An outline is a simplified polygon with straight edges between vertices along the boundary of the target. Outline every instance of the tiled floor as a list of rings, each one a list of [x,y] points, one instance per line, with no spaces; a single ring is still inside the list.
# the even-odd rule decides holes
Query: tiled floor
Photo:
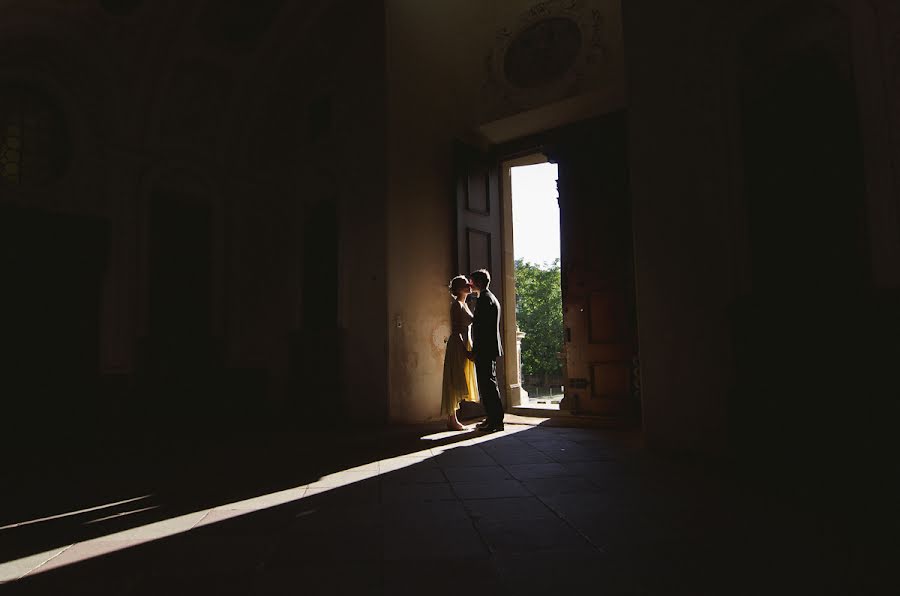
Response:
[[[208,444],[196,463],[169,474],[167,464],[157,462],[152,489],[142,500],[52,520],[14,526],[28,519],[4,519],[0,592],[39,594],[467,594],[691,594],[880,594],[879,588],[865,585],[865,574],[851,556],[848,539],[834,519],[730,470],[689,459],[662,458],[641,450],[637,433],[539,424],[541,420],[511,417],[506,432],[485,435],[410,428],[351,436],[285,437],[231,458],[235,451],[219,457]],[[117,484],[104,473],[109,489]],[[140,464],[128,471],[140,476]]]

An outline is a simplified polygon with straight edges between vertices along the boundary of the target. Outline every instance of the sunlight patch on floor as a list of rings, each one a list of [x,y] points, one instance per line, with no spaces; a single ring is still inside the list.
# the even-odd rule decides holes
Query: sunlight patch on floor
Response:
[[[101,505],[74,511],[58,514],[21,522],[15,523],[0,527],[0,531],[39,523],[59,519],[109,508],[119,505],[131,503],[149,498],[154,495],[149,494],[142,496]]]
[[[415,465],[446,452],[487,442],[526,430],[545,420],[531,418],[523,424],[507,424],[507,430],[488,434],[476,434],[473,438],[446,445],[440,445],[369,463],[328,474],[311,483],[221,505],[208,509],[177,516],[49,550],[6,562],[0,564],[0,583],[14,580],[138,545],[186,532],[198,526],[221,521],[298,501],[306,497],[336,489]],[[7,526],[0,530],[97,510],[145,499],[151,495],[141,497]],[[436,441],[461,435],[467,431],[452,431],[447,433],[438,433],[421,437],[424,441]],[[85,523],[94,523],[159,507],[155,506],[111,515]]]

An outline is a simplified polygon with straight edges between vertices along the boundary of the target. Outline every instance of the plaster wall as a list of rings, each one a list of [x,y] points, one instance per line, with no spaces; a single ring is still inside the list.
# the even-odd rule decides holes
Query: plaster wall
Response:
[[[674,3],[637,0],[625,4],[629,131],[638,317],[642,373],[643,431],[649,446],[720,453],[727,444],[726,401],[734,386],[734,359],[728,312],[736,299],[752,289],[746,211],[742,195],[737,45],[742,32],[763,16],[792,2],[763,2],[750,7],[738,2],[702,0]],[[875,291],[896,292],[900,235],[897,217],[896,166],[890,166],[889,138],[897,127],[885,128],[884,105],[897,105],[885,91],[885,77],[877,65],[896,62],[894,53],[879,46],[896,28],[896,15],[887,19],[887,3],[833,2],[847,16],[852,28],[854,71],[860,107],[860,124],[865,150],[868,217]]]
[[[127,411],[135,398],[130,388],[141,369],[142,343],[148,334],[149,204],[161,187],[209,204],[212,219],[210,327],[226,369],[251,373],[254,385],[237,396],[243,413],[276,407],[299,397],[287,394],[291,363],[289,340],[304,324],[300,315],[303,297],[303,228],[310,207],[325,199],[336,203],[340,222],[338,331],[345,348],[339,368],[354,374],[333,380],[332,393],[302,399],[348,400],[348,409],[367,419],[386,416],[385,265],[385,163],[384,12],[381,3],[329,2],[285,3],[280,11],[264,17],[253,37],[220,3],[197,0],[178,4],[140,3],[128,14],[105,13],[100,2],[73,3],[32,0],[6,3],[0,30],[0,85],[29,85],[41,90],[63,110],[72,146],[71,159],[61,179],[38,185],[0,187],[0,202],[47,211],[93,215],[110,225],[110,242],[101,313],[101,373],[112,382],[114,407]],[[330,104],[325,133],[312,138],[310,106],[323,99]]]
[[[388,322],[391,420],[411,423],[439,416],[440,388],[445,341],[449,333],[449,296],[445,287],[455,271],[455,200],[451,150],[455,138],[482,145],[523,136],[608,109],[620,108],[622,99],[621,36],[618,3],[604,0],[598,2],[448,1],[387,0],[388,158]],[[542,5],[561,11],[566,6],[578,6],[585,31],[591,32],[594,15],[598,15],[597,38],[603,40],[603,58],[595,65],[581,65],[579,79],[526,92],[512,90],[498,78],[497,54]],[[554,106],[570,106],[591,97],[604,99],[579,112]],[[529,114],[543,114],[539,120],[527,118]],[[501,272],[493,272],[498,284],[502,281]]]

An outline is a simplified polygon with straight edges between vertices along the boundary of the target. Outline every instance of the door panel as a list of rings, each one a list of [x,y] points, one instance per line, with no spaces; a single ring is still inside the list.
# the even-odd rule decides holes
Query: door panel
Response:
[[[616,344],[627,343],[627,312],[625,306],[625,296],[621,289],[608,289],[599,291],[590,292],[588,313],[589,339],[590,344]]]
[[[466,231],[467,241],[467,250],[468,258],[464,274],[467,274],[477,269],[486,268],[491,271],[492,255],[491,245],[492,243],[492,234],[481,230],[468,228]]]
[[[493,279],[499,282],[492,284],[491,291],[502,301],[500,249],[501,213],[499,202],[499,163],[473,148],[459,143],[456,148],[457,192],[457,228],[458,240],[456,266],[456,273],[467,275],[475,270],[484,268],[490,271]]]
[[[488,170],[477,167],[467,171],[466,180],[466,208],[468,212],[488,216],[491,214],[490,189]]]
[[[568,380],[561,409],[623,417],[635,415],[638,407],[634,393],[633,364],[637,351],[634,316],[633,267],[630,207],[627,185],[624,116],[618,113],[584,128],[550,152],[551,160],[559,164],[559,177],[563,306],[566,331],[565,354]]]
[[[491,289],[501,303],[501,308],[506,307],[503,294],[501,255],[501,218],[499,176],[499,161],[473,147],[458,143],[455,148],[457,245],[454,275],[460,274],[467,275],[476,270],[484,268],[490,272],[492,280]],[[479,403],[462,402],[460,412],[460,418],[483,415],[483,406]],[[498,383],[501,387],[501,397],[506,404],[504,367],[502,358],[497,361],[497,373]],[[501,334],[503,322],[501,315]],[[505,351],[511,346],[504,346]]]
[[[610,362],[596,362],[591,364],[591,397],[595,399],[600,398],[627,398],[630,392],[631,384],[631,367],[620,360],[614,360]]]

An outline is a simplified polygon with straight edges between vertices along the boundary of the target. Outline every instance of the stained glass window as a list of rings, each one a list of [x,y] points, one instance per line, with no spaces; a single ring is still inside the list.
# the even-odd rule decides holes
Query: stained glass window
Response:
[[[62,173],[68,146],[62,117],[51,101],[44,95],[33,91],[0,89],[0,184],[6,185],[46,183],[59,177]]]

